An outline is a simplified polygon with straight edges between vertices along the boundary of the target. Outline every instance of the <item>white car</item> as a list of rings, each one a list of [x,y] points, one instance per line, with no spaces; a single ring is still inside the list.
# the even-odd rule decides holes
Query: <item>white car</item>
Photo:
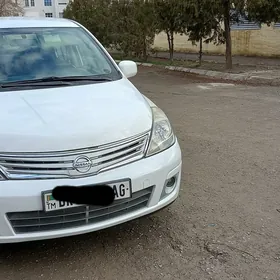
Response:
[[[168,119],[161,109],[138,91],[128,79],[137,74],[137,65],[131,61],[122,61],[117,65],[105,49],[89,31],[76,22],[64,19],[12,17],[0,19],[0,243],[20,242],[56,238],[86,233],[114,226],[154,212],[174,202],[178,196],[180,187],[182,159],[180,147]],[[89,186],[105,183],[115,189],[115,201],[109,207],[101,207],[90,205],[78,205],[56,200],[52,197],[52,190],[57,186]]]

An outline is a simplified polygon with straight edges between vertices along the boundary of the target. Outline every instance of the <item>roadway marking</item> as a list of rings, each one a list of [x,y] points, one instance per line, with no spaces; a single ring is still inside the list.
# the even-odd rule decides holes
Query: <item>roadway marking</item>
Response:
[[[234,84],[226,83],[206,83],[208,84],[201,85],[197,85],[197,87],[203,90],[210,90],[218,87],[223,88],[230,88],[235,86]]]
[[[236,86],[234,84],[226,83],[210,83],[208,84],[214,87],[229,87]]]
[[[211,87],[204,86],[200,85],[197,86],[197,87],[204,90],[211,90]]]

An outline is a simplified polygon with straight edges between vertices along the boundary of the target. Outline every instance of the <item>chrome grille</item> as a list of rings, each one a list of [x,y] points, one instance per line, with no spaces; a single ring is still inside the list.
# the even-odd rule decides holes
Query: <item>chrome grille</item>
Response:
[[[11,153],[0,153],[0,171],[9,179],[46,179],[82,177],[95,175],[101,172],[139,159],[143,157],[149,138],[149,132],[136,137],[127,139],[123,141],[117,142],[102,146],[70,151],[46,153],[23,153],[19,154]],[[75,166],[75,162],[79,157],[87,160],[90,165],[86,168],[86,172],[79,171]]]
[[[15,233],[19,234],[57,230],[82,226],[96,223],[136,211],[147,207],[148,202],[154,187],[149,187],[149,188],[133,193],[131,198],[122,200],[115,201],[111,206],[107,207],[83,206],[49,212],[39,211],[6,213],[7,217],[12,226]]]

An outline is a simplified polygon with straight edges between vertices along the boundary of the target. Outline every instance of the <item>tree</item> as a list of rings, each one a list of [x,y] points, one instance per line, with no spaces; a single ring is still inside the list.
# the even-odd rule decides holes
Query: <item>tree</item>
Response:
[[[232,66],[232,54],[231,31],[230,26],[232,21],[238,21],[239,17],[238,16],[240,12],[244,9],[244,0],[189,0],[187,17],[190,18],[187,25],[187,29],[190,41],[194,43],[199,42],[200,44],[200,52],[199,59],[201,64],[202,50],[203,42],[208,43],[212,42],[217,45],[222,44],[226,44],[226,68],[231,70]]]
[[[130,29],[134,27],[134,21],[132,15],[132,6],[130,1],[126,0],[114,0],[112,3],[112,10],[111,8],[112,13],[111,15],[114,22],[113,31],[113,40],[112,44],[116,50],[121,51],[124,56],[127,57],[132,55],[133,43],[136,39],[132,29]]]
[[[94,35],[104,46],[109,47],[112,41],[112,25],[113,23],[111,19],[110,8],[111,4],[111,0],[71,0],[64,11],[64,18],[72,19],[80,23],[85,26],[88,30],[94,34]]]
[[[187,33],[189,37],[189,41],[196,45],[197,42],[199,42],[199,64],[201,65],[202,61],[203,47],[203,43],[209,44],[208,43],[212,42],[216,45],[226,42],[224,40],[224,34],[219,21],[216,16],[217,14],[215,10],[215,6],[211,5],[210,0],[194,0],[190,2],[188,10],[189,12],[187,16],[189,20],[187,24]]]
[[[254,20],[260,23],[264,23],[268,25],[269,25],[274,22],[275,23],[280,21],[280,1],[278,0],[247,0],[246,7],[247,13],[248,11],[248,16],[250,20]]]
[[[217,19],[224,22],[224,34],[226,45],[226,68],[231,70],[232,66],[232,52],[231,33],[230,24],[233,22],[238,22],[242,16],[246,16],[250,21],[254,21],[260,23],[260,24],[265,23],[269,25],[273,22],[277,22],[280,21],[280,0],[213,0],[217,3],[213,3],[217,8]],[[219,11],[219,4],[221,8]]]
[[[155,14],[157,15],[158,27],[158,33],[164,31],[167,35],[169,47],[170,59],[173,60],[174,46],[174,34],[187,34],[192,42],[200,42],[200,61],[201,63],[202,49],[203,42],[208,43],[213,42],[217,45],[222,43],[226,45],[226,69],[232,69],[232,52],[231,33],[230,26],[231,22],[239,20],[238,14],[244,10],[244,0],[154,0],[155,10]]]
[[[269,25],[273,22],[278,22],[280,19],[280,0],[223,0],[223,10],[224,14],[220,17],[223,19],[225,27],[226,53],[226,68],[231,70],[232,66],[232,54],[231,50],[232,46],[231,41],[230,22],[237,22],[240,20],[240,16],[245,15],[250,21],[254,21],[260,23],[260,24],[265,23]]]
[[[232,47],[231,34],[231,30],[230,26],[232,22],[239,22],[240,14],[244,14],[245,4],[245,0],[209,0],[209,7],[212,7],[213,11],[213,15],[217,21],[221,23],[223,22],[224,28],[223,32],[223,36],[221,36],[219,40],[220,40],[226,44],[226,54],[225,52],[226,60],[226,69],[232,69]]]
[[[164,32],[166,33],[168,42],[170,58],[171,61],[173,61],[174,49],[174,34],[184,34],[186,29],[186,18],[187,13],[188,1],[186,0],[153,0],[154,8],[154,12],[156,17],[157,25],[157,33]]]
[[[155,18],[153,12],[154,12],[152,3],[150,1],[140,0],[129,1],[129,0],[117,0],[112,2],[112,19],[114,22],[113,35],[114,33],[114,45],[117,49],[122,51],[126,57],[132,55],[142,59],[147,60],[149,51],[154,41],[155,36],[156,32],[156,23]]]
[[[155,26],[155,18],[153,14],[153,7],[151,1],[141,0],[71,0],[64,12],[64,17],[76,20],[90,30],[105,47],[114,48],[123,52],[127,56],[133,55],[142,58],[147,59],[149,50],[154,41],[156,31]]]
[[[143,57],[146,61],[148,57],[148,53],[150,50],[152,45],[153,45],[156,33],[156,20],[154,16],[154,8],[153,4],[149,1],[143,0],[133,0],[132,4],[133,10],[133,17],[136,24],[134,33],[137,33],[138,56]]]
[[[226,47],[226,69],[232,69],[232,46],[231,35],[230,24],[231,20],[230,15],[231,5],[230,0],[221,0],[223,1],[222,6],[222,10],[224,25],[224,32]]]
[[[19,4],[17,0],[0,0],[0,16],[4,17],[5,16],[18,16],[23,15],[23,7]]]

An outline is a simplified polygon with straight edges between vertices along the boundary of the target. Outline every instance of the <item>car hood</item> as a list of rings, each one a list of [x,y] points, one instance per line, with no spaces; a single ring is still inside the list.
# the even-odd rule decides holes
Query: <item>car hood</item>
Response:
[[[1,92],[0,93],[0,152],[37,152],[60,151],[98,146],[131,137],[151,129],[152,125],[152,113],[149,104],[141,93],[126,79],[116,81],[80,86]]]

